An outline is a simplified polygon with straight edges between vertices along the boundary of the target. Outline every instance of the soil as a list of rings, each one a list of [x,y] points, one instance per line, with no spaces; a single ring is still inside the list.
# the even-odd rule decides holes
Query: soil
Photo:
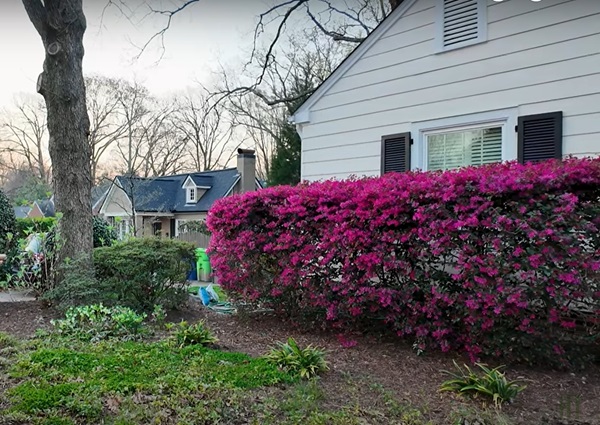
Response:
[[[481,407],[481,401],[473,401],[437,391],[439,384],[447,378],[442,371],[454,369],[453,360],[462,365],[465,360],[457,356],[434,353],[418,357],[410,346],[391,338],[372,335],[352,335],[343,338],[357,343],[353,346],[345,349],[337,334],[313,329],[301,329],[267,313],[238,315],[227,315],[215,313],[192,299],[185,310],[169,312],[166,319],[171,322],[204,320],[219,339],[219,349],[241,351],[253,355],[263,355],[277,342],[293,337],[301,344],[311,344],[325,349],[331,370],[323,376],[321,381],[327,395],[327,402],[336,405],[343,405],[349,379],[363,384],[365,389],[373,385],[380,385],[399,401],[424,410],[434,423],[438,423],[457,405]],[[505,369],[508,378],[522,381],[528,386],[512,405],[504,406],[501,411],[518,424],[577,425],[600,425],[600,367],[594,366],[579,372],[567,372],[518,366],[510,366]],[[49,328],[51,318],[59,317],[57,313],[36,302],[0,303],[0,331],[22,338],[30,337],[39,328]],[[369,391],[364,390],[364,396],[369,398]]]

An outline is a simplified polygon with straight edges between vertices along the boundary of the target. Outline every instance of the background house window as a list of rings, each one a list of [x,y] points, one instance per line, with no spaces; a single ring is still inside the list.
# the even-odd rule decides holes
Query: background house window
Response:
[[[445,170],[467,166],[475,166],[502,161],[502,125],[482,128],[475,128],[439,133],[430,133],[425,135],[427,145],[426,149],[427,155],[427,170]]]
[[[487,37],[487,7],[486,0],[439,0],[438,3],[437,35],[436,33],[437,50],[440,52],[454,49],[486,41]]]
[[[189,188],[187,192],[187,201],[188,203],[192,203],[195,202],[196,198],[196,188]]]

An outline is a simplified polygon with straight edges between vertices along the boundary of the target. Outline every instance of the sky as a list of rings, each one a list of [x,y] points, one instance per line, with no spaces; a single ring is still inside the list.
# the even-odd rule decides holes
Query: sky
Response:
[[[136,46],[141,46],[164,25],[164,19],[155,15],[147,16],[148,6],[141,0],[121,0],[135,11],[129,19],[114,6],[104,9],[109,0],[83,0],[88,27],[84,40],[84,74],[99,74],[113,77],[134,78],[146,85],[151,92],[159,96],[182,90],[198,81],[208,84],[216,78],[214,74],[219,62],[226,63],[241,62],[251,46],[253,32],[258,14],[267,9],[267,0],[201,0],[173,18],[171,27],[165,36],[165,50],[163,58],[157,63],[161,52],[156,43],[149,48],[139,60],[134,59],[139,51]],[[42,68],[44,53],[41,40],[28,19],[21,0],[1,0],[0,5],[0,38],[3,42],[3,55],[0,67],[0,107],[10,106],[15,95],[22,93],[35,94],[35,83]],[[158,7],[181,4],[180,0],[165,1],[150,0]]]

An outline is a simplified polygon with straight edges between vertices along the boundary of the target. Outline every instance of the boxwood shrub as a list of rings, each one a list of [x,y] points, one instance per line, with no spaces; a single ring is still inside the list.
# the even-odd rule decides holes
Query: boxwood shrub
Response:
[[[188,294],[185,285],[191,262],[194,258],[194,244],[175,239],[153,238],[136,238],[116,243],[108,247],[95,248],[93,257],[95,273],[95,278],[102,290],[102,301],[112,304],[116,304],[133,308],[139,311],[150,311],[157,303],[166,308],[178,307],[187,300]]]

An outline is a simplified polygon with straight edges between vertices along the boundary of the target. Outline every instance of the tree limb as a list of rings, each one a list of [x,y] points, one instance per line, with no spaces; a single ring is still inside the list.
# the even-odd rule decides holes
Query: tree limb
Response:
[[[24,6],[30,20],[34,26],[39,35],[41,36],[43,41],[45,42],[47,31],[48,16],[42,0],[22,0]]]

